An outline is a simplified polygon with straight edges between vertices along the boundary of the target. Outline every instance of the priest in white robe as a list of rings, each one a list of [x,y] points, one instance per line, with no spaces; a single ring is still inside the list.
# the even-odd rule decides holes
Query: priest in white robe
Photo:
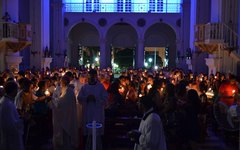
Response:
[[[74,89],[73,88],[68,86],[70,82],[69,78],[65,76],[61,78],[61,95],[58,90],[56,92],[58,93],[54,93],[54,96],[52,101],[53,117],[53,141],[54,149],[59,150],[74,150],[78,145],[78,133],[77,120],[76,101],[76,97],[74,93]]]
[[[0,150],[24,150],[23,137],[23,126],[24,128],[23,122],[19,117],[18,113],[14,104],[14,99],[16,95],[18,90],[18,86],[16,82],[11,81],[6,83],[4,87],[5,93],[5,94],[0,100]]]
[[[90,78],[88,79],[88,83],[84,85],[83,86],[80,91],[78,95],[78,100],[81,105],[82,105],[83,113],[83,119],[84,133],[85,137],[87,135],[91,135],[92,130],[91,129],[87,129],[86,124],[88,123],[92,123],[92,121],[95,121],[102,124],[102,128],[101,129],[97,129],[97,134],[99,135],[103,135],[104,133],[104,124],[105,118],[104,109],[108,96],[108,94],[103,85],[98,81],[97,76],[97,71],[93,69],[89,71],[89,74]]]

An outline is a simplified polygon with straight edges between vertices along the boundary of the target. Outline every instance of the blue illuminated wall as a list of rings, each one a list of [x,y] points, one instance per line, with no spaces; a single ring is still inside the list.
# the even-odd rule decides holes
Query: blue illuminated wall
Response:
[[[107,12],[136,13],[180,13],[181,9],[181,1],[183,0],[65,0],[65,11],[68,12]]]

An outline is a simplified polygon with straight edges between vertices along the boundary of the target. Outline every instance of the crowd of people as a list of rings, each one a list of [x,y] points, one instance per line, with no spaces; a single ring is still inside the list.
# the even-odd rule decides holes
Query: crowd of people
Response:
[[[88,129],[86,125],[94,120],[102,124],[102,128],[97,131],[97,135],[104,139],[104,127],[105,117],[115,117],[119,116],[138,117],[143,116],[138,132],[135,131],[129,132],[129,138],[133,140],[136,150],[147,149],[155,150],[160,149],[180,150],[181,149],[196,149],[199,143],[208,135],[207,130],[209,120],[214,120],[213,107],[215,100],[221,101],[221,97],[227,96],[231,102],[225,104],[226,107],[230,108],[230,117],[239,117],[239,82],[235,76],[218,72],[214,75],[195,74],[190,71],[185,73],[180,69],[169,70],[165,69],[159,70],[131,69],[121,72],[120,76],[116,77],[110,68],[100,70],[96,68],[92,69],[60,68],[52,70],[48,69],[40,71],[34,69],[30,69],[23,71],[6,70],[0,74],[0,141],[0,149],[17,149],[13,147],[18,145],[19,149],[23,149],[29,139],[30,130],[32,126],[37,126],[39,135],[48,135],[52,133],[53,148],[58,150],[63,149],[74,149],[78,148],[81,142],[85,143],[92,130]],[[226,93],[219,91],[223,84],[228,84],[232,89],[230,95],[223,95]],[[229,127],[234,128],[236,122],[231,120]],[[158,137],[159,141],[153,142],[153,137]],[[139,104],[142,105],[145,111],[141,111]]]

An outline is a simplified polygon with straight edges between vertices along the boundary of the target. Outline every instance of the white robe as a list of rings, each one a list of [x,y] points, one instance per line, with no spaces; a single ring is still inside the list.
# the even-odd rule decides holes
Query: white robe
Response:
[[[22,104],[23,102],[21,97],[23,92],[23,90],[19,90],[15,98],[15,101],[14,102],[17,109],[22,110]]]
[[[166,150],[166,144],[164,132],[161,120],[158,114],[154,113],[149,114],[146,119],[141,121],[139,128],[139,130],[141,133],[141,135],[139,139],[139,144],[135,144],[134,149],[135,150]]]
[[[104,109],[108,96],[108,94],[103,85],[99,82],[98,82],[94,85],[85,84],[81,89],[78,95],[78,99],[80,103],[81,105],[82,103],[83,115],[83,121],[84,131],[84,135],[90,135],[92,131],[91,129],[87,129],[86,126],[87,123],[92,123],[93,119],[94,120],[98,123],[100,123],[102,124],[102,128],[97,130],[97,133],[101,135],[105,134],[104,133],[104,124],[105,118]],[[90,95],[94,95],[96,100],[96,103],[87,103],[87,97]]]
[[[53,142],[55,146],[61,147],[61,149],[68,149],[71,147],[66,147],[66,145],[68,145],[72,147],[77,147],[78,145],[78,135],[77,118],[76,103],[76,99],[73,88],[68,87],[62,96],[58,98],[55,97],[52,102],[53,102],[52,106],[53,110]],[[63,140],[67,137],[70,141]],[[69,143],[64,143],[67,142]],[[67,148],[62,148],[65,147]]]
[[[18,113],[14,104],[13,100],[12,100],[7,96],[3,96],[0,100],[0,149],[3,150],[24,150],[23,139],[23,122],[19,117]]]

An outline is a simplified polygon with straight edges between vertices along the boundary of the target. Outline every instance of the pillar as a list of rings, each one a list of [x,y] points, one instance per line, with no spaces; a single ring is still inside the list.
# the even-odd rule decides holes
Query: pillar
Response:
[[[189,46],[193,52],[194,50],[195,52],[195,47],[194,43],[195,39],[195,32],[196,18],[197,2],[196,0],[191,0],[191,4],[190,17],[190,35]]]
[[[30,49],[31,53],[30,58],[30,66],[32,67],[34,66],[39,69],[43,68],[42,63],[41,63],[43,58],[45,47],[48,46],[49,48],[50,34],[49,35],[50,27],[50,21],[49,16],[50,12],[50,2],[45,0],[33,0],[35,1],[30,1],[30,7],[32,7],[30,10],[30,21],[32,25],[32,34],[33,32],[32,39],[32,45]]]
[[[51,43],[50,48],[52,51],[53,62],[53,66],[58,67],[63,67],[64,63],[64,51],[68,48],[66,47],[67,37],[64,37],[64,15],[64,6],[62,0],[52,0],[51,3],[51,17],[52,21],[51,28]],[[67,33],[66,34],[67,36]]]
[[[195,24],[195,22],[190,22],[193,21],[189,19],[193,19],[195,18],[190,18],[192,14],[191,13],[191,2],[188,0],[183,0],[182,6],[181,21],[182,21],[181,24],[181,32],[182,42],[181,40],[182,47],[181,51],[182,51],[181,55],[185,55],[187,49],[190,47],[189,42],[191,30],[189,31],[190,26],[192,25],[194,27]],[[193,35],[193,40],[194,38],[194,33]],[[190,23],[194,23],[193,25]],[[194,44],[193,42],[190,44]],[[194,17],[196,18],[195,15]],[[196,0],[192,0],[194,1]],[[193,31],[194,29],[193,27]]]
[[[220,0],[211,0],[211,21],[212,23],[216,23],[221,22],[222,18],[221,20],[222,15],[221,17],[222,10],[221,7],[222,9],[222,1]]]
[[[107,52],[106,45],[106,39],[104,38],[100,38],[100,42],[99,40],[100,46],[100,68],[103,69],[108,67],[107,60],[107,54],[106,50]],[[110,59],[109,57],[108,59]]]
[[[208,74],[210,75],[211,73],[215,74],[218,70],[219,72],[221,68],[220,66],[221,62],[220,63],[221,59],[220,56],[221,44],[219,44],[218,47],[217,51],[213,54],[209,54],[208,58],[205,59],[206,63],[206,64],[208,67]],[[212,23],[216,23],[221,22],[222,19],[221,18],[222,8],[221,10],[222,5],[222,1],[220,0],[211,0],[211,15],[210,22]]]
[[[5,12],[8,12],[11,18],[11,22],[12,21],[18,22],[19,20],[19,13],[18,15],[19,11],[19,6],[18,8],[19,4],[19,0],[4,0],[0,2],[1,4],[2,2],[2,7],[1,5],[2,9],[0,21],[3,16],[4,16]]]
[[[140,68],[144,67],[144,39],[138,39],[138,45],[136,50],[135,61],[135,65],[136,63],[135,68]]]

